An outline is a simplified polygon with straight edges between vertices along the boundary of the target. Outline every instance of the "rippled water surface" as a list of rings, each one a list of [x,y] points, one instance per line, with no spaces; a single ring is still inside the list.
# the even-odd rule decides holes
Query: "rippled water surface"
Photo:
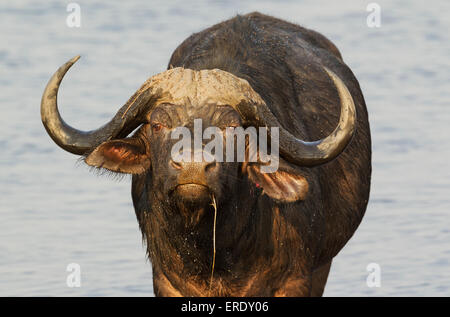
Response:
[[[70,57],[81,54],[82,58],[69,73],[59,93],[62,116],[73,126],[88,130],[103,125],[148,77],[164,70],[172,51],[190,34],[240,13],[258,11],[289,20],[320,32],[332,40],[342,52],[344,59],[359,79],[369,110],[373,141],[373,177],[371,198],[365,218],[352,239],[334,260],[325,296],[432,296],[450,296],[450,217],[450,171],[449,167],[450,141],[449,83],[450,79],[450,1],[377,1],[381,8],[381,28],[369,28],[366,23],[368,1],[230,1],[192,2],[188,5],[183,1],[77,1],[81,8],[81,28],[66,27],[66,2],[48,0],[46,5],[31,1],[17,0],[0,2],[0,149],[0,295],[63,296],[146,296],[153,295],[150,263],[146,259],[130,196],[130,179],[126,178],[119,182],[90,173],[74,156],[59,149],[48,137],[40,121],[39,105],[42,92],[51,74]],[[81,265],[82,285],[78,288],[68,288],[66,266],[73,262]],[[369,288],[366,284],[368,263],[378,263],[381,268],[381,288]]]

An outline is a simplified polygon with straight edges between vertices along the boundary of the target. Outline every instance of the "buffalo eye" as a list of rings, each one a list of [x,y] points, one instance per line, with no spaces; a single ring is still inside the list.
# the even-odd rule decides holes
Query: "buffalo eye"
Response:
[[[159,132],[164,126],[160,123],[154,123],[153,125],[152,123],[152,128],[153,132]]]

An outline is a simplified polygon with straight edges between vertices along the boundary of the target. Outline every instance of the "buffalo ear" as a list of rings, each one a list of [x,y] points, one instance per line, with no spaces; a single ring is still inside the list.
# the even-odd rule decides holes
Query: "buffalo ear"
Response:
[[[256,165],[248,165],[247,168],[248,177],[257,187],[261,187],[263,189],[263,193],[276,200],[283,202],[293,202],[305,199],[307,195],[309,186],[305,177],[292,171],[287,171],[279,170],[273,173],[261,173],[260,166],[255,164]]]
[[[134,174],[140,174],[146,171],[150,166],[150,160],[144,142],[137,138],[126,138],[115,140],[107,141],[101,144],[85,158],[85,161],[88,165],[107,169],[116,172]]]

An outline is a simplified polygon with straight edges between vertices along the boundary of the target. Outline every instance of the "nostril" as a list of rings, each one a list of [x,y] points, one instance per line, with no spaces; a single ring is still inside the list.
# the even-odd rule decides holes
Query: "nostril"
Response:
[[[180,170],[183,168],[181,163],[173,161],[174,160],[170,160],[170,163],[169,163],[171,167],[175,169]]]
[[[209,172],[216,168],[218,164],[216,161],[215,161],[208,163],[205,167],[205,172]]]

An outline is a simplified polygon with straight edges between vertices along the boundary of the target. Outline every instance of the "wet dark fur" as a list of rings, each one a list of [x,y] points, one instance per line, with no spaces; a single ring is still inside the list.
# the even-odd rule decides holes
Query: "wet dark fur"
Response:
[[[207,210],[205,218],[195,226],[187,226],[181,216],[175,216],[170,203],[150,186],[152,174],[133,175],[132,194],[136,213],[153,267],[155,295],[160,296],[298,296],[321,295],[325,284],[332,258],[340,251],[356,230],[364,214],[369,196],[371,169],[371,146],[369,126],[364,99],[357,80],[342,59],[338,50],[330,41],[318,33],[284,21],[257,13],[253,13],[228,20],[189,37],[174,51],[168,67],[182,66],[196,70],[218,68],[247,80],[266,102],[284,127],[300,138],[306,140],[316,140],[328,135],[337,125],[340,112],[339,99],[334,85],[323,70],[322,65],[332,70],[344,81],[352,95],[357,109],[357,131],[351,143],[338,158],[323,166],[300,169],[310,185],[306,200],[293,203],[277,203],[261,193],[244,175],[239,175],[238,188],[230,188],[223,200],[218,202],[217,227],[217,251],[213,285],[210,292],[209,287],[212,259],[212,231],[213,209]]]

